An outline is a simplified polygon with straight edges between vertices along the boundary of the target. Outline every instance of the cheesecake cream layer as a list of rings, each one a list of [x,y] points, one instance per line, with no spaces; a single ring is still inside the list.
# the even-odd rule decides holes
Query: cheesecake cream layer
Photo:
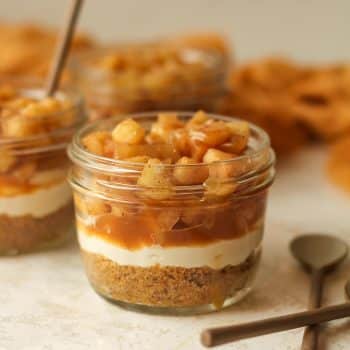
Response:
[[[12,217],[30,215],[37,218],[43,217],[58,210],[67,204],[72,200],[72,195],[70,187],[66,180],[64,180],[48,187],[39,188],[33,192],[20,194],[15,196],[7,197],[0,197],[0,215],[7,215]]]
[[[135,250],[129,250],[95,236],[87,233],[81,225],[78,230],[78,237],[80,246],[84,251],[101,255],[111,260],[120,265],[128,265],[144,267],[148,267],[156,265],[165,266],[178,266],[190,268],[207,266],[214,269],[219,269],[229,265],[238,265],[246,260],[255,248],[259,246],[262,238],[262,229],[257,229],[238,238],[230,240],[222,240],[208,245],[195,247],[163,247],[155,245],[150,247],[146,247]]]

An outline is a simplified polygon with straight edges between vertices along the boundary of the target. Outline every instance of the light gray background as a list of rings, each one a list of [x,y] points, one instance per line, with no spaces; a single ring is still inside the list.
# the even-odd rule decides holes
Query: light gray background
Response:
[[[104,39],[123,40],[144,38],[192,30],[217,30],[227,34],[233,42],[238,60],[272,54],[285,54],[304,61],[342,61],[350,59],[350,0],[344,0],[172,0],[86,0],[80,23],[81,27]],[[65,6],[69,2],[66,0],[0,0],[0,18],[14,20],[35,20],[57,25],[61,23]]]

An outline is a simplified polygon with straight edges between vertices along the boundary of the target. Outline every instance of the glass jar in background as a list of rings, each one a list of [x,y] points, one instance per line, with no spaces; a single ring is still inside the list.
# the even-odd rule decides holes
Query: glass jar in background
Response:
[[[126,45],[113,48],[96,50],[81,56],[71,65],[75,81],[85,96],[90,111],[89,115],[91,120],[104,118],[121,113],[131,113],[158,110],[194,110],[203,109],[207,111],[213,111],[218,103],[227,92],[227,79],[230,61],[230,56],[221,43],[219,39],[215,39],[222,45],[193,45],[192,41],[171,41],[134,45]]]
[[[5,85],[0,87],[0,103],[1,107],[0,126],[0,255],[12,255],[50,248],[63,243],[72,233],[74,215],[71,190],[66,180],[67,173],[70,163],[66,153],[66,147],[75,131],[85,120],[86,115],[81,97],[77,93],[66,91],[59,91],[52,97],[45,97],[45,92],[41,89],[35,88],[29,89],[27,84],[23,84],[27,87],[20,90],[18,81],[14,87]]]
[[[259,128],[250,124],[249,150],[243,155],[233,159],[209,164],[201,163],[189,165],[165,164],[148,165],[99,156],[86,150],[82,142],[86,135],[96,131],[111,131],[124,117],[120,116],[92,123],[78,132],[68,150],[73,166],[69,178],[74,194],[78,237],[86,271],[91,284],[100,295],[121,306],[151,313],[192,314],[216,310],[231,305],[246,295],[251,288],[259,263],[268,189],[274,179],[274,154],[270,147],[268,136]],[[148,130],[156,118],[156,112],[129,116]],[[139,180],[141,176],[155,176],[154,186],[141,186]],[[207,175],[229,170],[230,177],[220,181]],[[215,120],[232,121],[232,118],[210,115]],[[190,118],[190,113],[178,113],[184,122]],[[175,178],[183,184],[170,182]],[[203,173],[203,182],[197,182]],[[183,176],[186,180],[180,181]]]

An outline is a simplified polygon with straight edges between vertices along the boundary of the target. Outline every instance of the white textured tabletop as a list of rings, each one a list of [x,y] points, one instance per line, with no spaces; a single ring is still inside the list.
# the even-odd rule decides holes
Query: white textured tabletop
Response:
[[[199,340],[199,331],[205,327],[236,323],[302,310],[306,304],[308,289],[308,278],[289,254],[288,244],[292,237],[304,231],[319,231],[337,234],[350,243],[350,199],[327,182],[324,171],[325,151],[310,149],[281,165],[276,181],[271,192],[262,264],[255,290],[242,302],[224,311],[208,315],[192,317],[169,317],[151,316],[125,311],[105,302],[92,291],[84,274],[76,244],[51,252],[11,258],[0,258],[0,350],[125,350],[159,350],[202,349]],[[223,346],[219,349],[251,350],[295,350],[300,348],[302,329],[242,341]],[[326,325],[323,332],[323,349],[336,350],[350,349],[350,320],[342,320]],[[326,282],[324,304],[330,304],[343,301],[344,295],[343,289],[344,283],[350,276],[350,264],[348,259]]]

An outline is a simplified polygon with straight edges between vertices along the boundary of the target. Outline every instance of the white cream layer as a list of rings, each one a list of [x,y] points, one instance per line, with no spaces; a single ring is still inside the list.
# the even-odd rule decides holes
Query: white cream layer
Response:
[[[78,231],[78,237],[81,248],[88,252],[101,255],[121,265],[130,265],[134,266],[147,267],[158,264],[162,266],[179,266],[187,268],[200,267],[207,266],[215,269],[219,269],[229,265],[237,265],[245,261],[252,252],[260,243],[262,238],[262,234],[261,230],[253,231],[239,238],[221,241],[201,247],[169,247],[165,248],[158,246],[147,247],[136,250],[129,250],[115,245],[95,236],[87,234],[80,228]]]
[[[55,185],[49,187],[36,190],[36,191],[11,197],[0,197],[0,215],[4,214],[12,217],[28,215],[39,218],[47,215],[56,211],[68,203],[72,198],[72,193],[69,184],[65,180]]]

